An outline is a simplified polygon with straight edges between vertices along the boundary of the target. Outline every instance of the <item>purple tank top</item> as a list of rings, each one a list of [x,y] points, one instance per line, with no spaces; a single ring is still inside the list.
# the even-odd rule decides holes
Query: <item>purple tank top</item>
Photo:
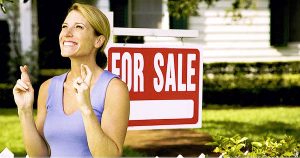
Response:
[[[51,150],[51,157],[90,157],[92,156],[88,147],[87,139],[82,118],[80,113],[78,110],[70,115],[66,115],[63,110],[63,85],[67,75],[67,73],[61,74],[63,75],[52,77],[50,85],[48,91],[48,97],[46,105],[47,107],[47,113],[44,125],[44,132],[45,138],[49,145]],[[119,77],[106,70],[104,70],[99,77],[94,86],[91,93],[91,102],[94,111],[100,123],[101,121],[104,105],[105,95],[107,87],[112,78],[117,78]]]

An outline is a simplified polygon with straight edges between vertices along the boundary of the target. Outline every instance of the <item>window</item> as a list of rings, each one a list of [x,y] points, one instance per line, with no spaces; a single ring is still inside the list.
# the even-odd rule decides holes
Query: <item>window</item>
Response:
[[[129,9],[129,25],[131,22],[131,27],[144,28],[161,28],[162,26],[162,19],[163,15],[162,4],[162,0],[129,0],[129,7],[131,7],[133,8]],[[131,2],[131,6],[130,4]]]

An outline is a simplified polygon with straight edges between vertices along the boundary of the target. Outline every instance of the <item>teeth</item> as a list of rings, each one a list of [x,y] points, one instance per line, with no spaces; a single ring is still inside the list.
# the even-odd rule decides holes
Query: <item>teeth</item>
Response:
[[[63,44],[66,46],[74,46],[76,44],[73,42],[64,42]]]

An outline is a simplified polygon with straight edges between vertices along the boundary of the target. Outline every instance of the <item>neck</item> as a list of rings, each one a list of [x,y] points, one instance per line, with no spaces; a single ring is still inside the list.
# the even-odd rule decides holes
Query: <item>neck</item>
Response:
[[[90,69],[93,75],[92,79],[92,81],[95,76],[98,76],[99,70],[101,69],[96,63],[95,59],[94,58],[90,59],[92,58],[84,58],[80,57],[82,58],[71,59],[71,69],[69,73],[69,78],[72,80],[76,78],[81,76],[81,64],[87,65]]]

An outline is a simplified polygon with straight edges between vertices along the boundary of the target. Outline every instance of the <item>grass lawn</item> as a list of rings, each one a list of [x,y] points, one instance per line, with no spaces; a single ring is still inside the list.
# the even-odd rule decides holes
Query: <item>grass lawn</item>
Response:
[[[247,137],[251,140],[258,141],[262,139],[266,136],[269,136],[277,138],[282,138],[286,135],[293,136],[300,143],[300,107],[288,107],[284,106],[280,107],[266,107],[244,108],[232,108],[228,107],[223,108],[218,106],[215,108],[208,108],[203,110],[203,124],[202,128],[196,130],[208,132],[212,136],[220,135],[230,137],[238,134],[242,137]]]
[[[17,113],[17,109],[4,109],[0,108],[0,152],[6,147],[10,150],[16,155],[14,156],[25,156],[25,152],[23,144],[21,130],[19,121]]]
[[[195,130],[207,132],[213,136],[219,135],[226,136],[234,136],[235,134],[239,134],[243,137],[247,137],[253,140],[258,140],[267,135],[273,136],[277,138],[283,137],[286,134],[295,137],[299,143],[300,141],[300,107],[267,107],[245,108],[229,108],[218,107],[214,108],[203,108],[203,127]],[[21,132],[16,109],[4,109],[0,108],[0,151],[7,147],[17,156],[24,156],[25,152],[21,136]],[[139,153],[125,147],[124,156],[139,156]]]

